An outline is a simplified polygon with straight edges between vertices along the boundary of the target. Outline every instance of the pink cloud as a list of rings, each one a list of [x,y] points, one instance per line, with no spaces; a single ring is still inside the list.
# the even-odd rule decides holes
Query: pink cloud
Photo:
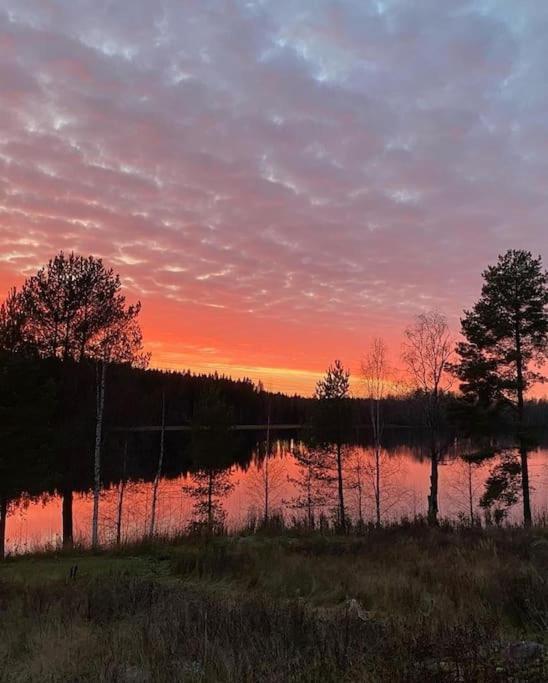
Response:
[[[507,247],[522,247],[545,254],[548,246],[546,180],[548,176],[545,72],[548,50],[541,28],[548,20],[548,10],[531,1],[495,7],[480,1],[365,2],[354,0],[297,3],[286,0],[257,3],[163,2],[119,2],[103,7],[90,0],[54,3],[7,1],[0,12],[0,93],[0,282],[8,286],[61,248],[97,253],[120,270],[131,296],[143,298],[145,331],[159,362],[197,363],[201,355],[220,366],[249,364],[317,370],[339,354],[352,365],[372,335],[387,335],[397,355],[400,331],[415,313],[431,306],[447,312],[456,328],[460,311],[478,295],[481,270]]]

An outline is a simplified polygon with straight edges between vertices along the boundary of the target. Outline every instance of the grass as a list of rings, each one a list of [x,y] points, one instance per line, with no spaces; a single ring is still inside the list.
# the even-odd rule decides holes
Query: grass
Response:
[[[548,679],[548,530],[428,528],[419,524],[369,531],[361,536],[345,537],[283,533],[275,536],[262,535],[180,539],[169,543],[158,541],[99,552],[74,551],[14,558],[0,565],[0,680],[13,681],[543,681]],[[69,575],[77,564],[76,579]]]

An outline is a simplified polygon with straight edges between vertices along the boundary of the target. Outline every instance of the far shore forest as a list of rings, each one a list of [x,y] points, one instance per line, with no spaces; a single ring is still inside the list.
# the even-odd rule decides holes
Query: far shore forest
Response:
[[[548,276],[540,258],[522,250],[510,250],[484,271],[482,289],[474,306],[462,314],[460,330],[451,330],[442,311],[426,311],[415,317],[402,332],[401,372],[389,366],[385,341],[374,337],[361,359],[360,396],[351,396],[349,370],[335,359],[310,398],[269,392],[251,380],[150,369],[139,323],[141,303],[127,303],[119,276],[99,258],[59,253],[19,288],[11,289],[0,308],[0,416],[4,444],[0,458],[0,555],[4,556],[6,519],[17,502],[57,494],[63,499],[63,545],[73,544],[72,499],[74,489],[93,492],[92,548],[99,545],[100,497],[109,452],[126,450],[133,428],[151,425],[158,429],[146,438],[154,441],[152,471],[154,491],[148,536],[154,536],[157,487],[165,466],[166,434],[170,426],[187,426],[192,440],[195,516],[189,531],[202,534],[222,534],[224,518],[211,499],[223,494],[225,468],[238,461],[237,425],[257,425],[267,432],[263,455],[267,463],[272,445],[270,429],[280,424],[298,426],[302,445],[297,454],[299,499],[294,502],[303,527],[318,528],[317,503],[320,496],[332,513],[320,523],[337,534],[352,534],[362,524],[383,525],[379,510],[385,461],[382,455],[388,426],[419,429],[428,446],[431,485],[423,507],[425,524],[439,526],[439,467],[457,436],[468,444],[466,457],[472,465],[499,456],[480,503],[486,515],[468,520],[471,525],[504,524],[508,508],[520,501],[522,525],[532,527],[536,518],[531,506],[528,461],[538,431],[548,425],[548,401],[528,399],[530,388],[544,381],[542,370],[548,354]],[[365,429],[374,457],[373,493],[378,513],[370,520],[355,520],[349,513],[345,485],[347,446]]]

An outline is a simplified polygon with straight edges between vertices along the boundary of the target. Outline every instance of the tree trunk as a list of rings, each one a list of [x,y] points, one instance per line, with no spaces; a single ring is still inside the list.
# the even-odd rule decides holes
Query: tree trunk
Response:
[[[266,451],[264,465],[264,481],[265,485],[264,494],[264,525],[268,524],[269,518],[269,483],[270,485],[269,476],[269,461],[268,459],[270,455],[270,408],[269,406],[267,427],[266,444]]]
[[[73,491],[69,488],[65,488],[62,492],[62,543],[64,548],[69,548],[73,546]]]
[[[127,437],[124,444],[124,449],[122,466],[122,470],[119,488],[119,493],[117,511],[116,538],[116,542],[119,547],[121,543],[122,521],[123,507],[126,479],[127,455]]]
[[[521,335],[518,326],[516,326],[515,336],[516,352],[517,392],[518,406],[518,429],[519,449],[521,462],[522,478],[522,489],[524,526],[528,527],[532,526],[532,516],[530,498],[528,463],[528,454],[524,439],[524,389],[523,366],[521,339]]]
[[[376,514],[376,521],[377,527],[381,527],[381,494],[380,489],[381,481],[380,483],[381,473],[380,450],[380,446],[377,444],[375,451],[376,464],[375,477],[376,475],[375,492]]]
[[[213,527],[213,474],[210,470],[208,480],[208,489],[207,510],[208,526],[208,530],[211,534]]]
[[[264,525],[268,524],[269,518],[269,471],[268,456],[267,454],[264,464],[264,469],[263,473],[264,477]]]
[[[474,526],[474,512],[473,499],[472,464],[468,462],[468,486],[469,502],[470,524],[472,526]]]
[[[308,526],[309,530],[312,530],[314,525],[313,520],[313,512],[312,489],[312,485],[311,478],[309,472],[309,478],[307,482],[307,506],[308,522]]]
[[[342,459],[342,451],[341,444],[337,443],[337,464],[338,486],[339,508],[339,519],[341,528],[345,533],[347,529],[344,500],[344,486],[343,482]]]
[[[6,528],[7,506],[7,499],[4,497],[0,497],[0,560],[3,560],[5,557],[5,536]]]
[[[428,497],[428,523],[432,526],[436,526],[438,523],[438,457],[436,448],[432,448],[431,453],[431,464],[430,487],[430,493]]]
[[[358,501],[358,517],[360,524],[364,524],[363,509],[363,488],[362,471],[361,464],[358,460],[357,469],[357,479]]]
[[[524,527],[532,527],[532,515],[530,499],[529,474],[528,469],[528,453],[522,439],[520,447],[520,457],[521,461],[522,483],[523,507]]]
[[[96,548],[98,544],[99,496],[100,498],[101,475],[101,451],[106,382],[106,364],[103,360],[100,365],[100,372],[98,365],[97,370],[97,403],[95,440],[94,461],[94,480],[93,503],[92,534],[92,547]]]
[[[155,531],[156,514],[158,490],[163,464],[165,440],[165,394],[163,391],[162,398],[162,421],[159,456],[156,475],[154,480],[152,502],[151,517],[149,535],[152,539]]]

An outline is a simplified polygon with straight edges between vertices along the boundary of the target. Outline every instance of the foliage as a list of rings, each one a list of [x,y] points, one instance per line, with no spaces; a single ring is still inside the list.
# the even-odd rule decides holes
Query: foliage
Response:
[[[454,369],[461,382],[460,388],[465,397],[487,407],[497,400],[509,402],[518,407],[527,389],[542,378],[537,369],[544,363],[548,336],[548,277],[542,266],[541,257],[534,258],[529,251],[510,250],[500,257],[496,265],[488,267],[483,274],[484,282],[480,298],[471,310],[466,310],[461,323],[464,340],[456,347],[460,360]]]
[[[52,357],[76,360],[92,359],[110,362],[129,362],[146,365],[148,357],[142,350],[142,336],[137,320],[140,310],[140,303],[126,306],[125,296],[121,292],[120,278],[110,269],[106,269],[101,259],[90,256],[86,258],[71,253],[67,256],[61,251],[35,274],[27,279],[19,291],[12,290],[0,310],[0,347],[9,352],[35,353],[41,357]]]
[[[480,501],[480,506],[493,513],[494,521],[500,524],[507,515],[508,509],[516,503],[519,499],[521,483],[521,466],[513,451],[504,452],[499,462],[494,466],[485,483],[485,490]]]

